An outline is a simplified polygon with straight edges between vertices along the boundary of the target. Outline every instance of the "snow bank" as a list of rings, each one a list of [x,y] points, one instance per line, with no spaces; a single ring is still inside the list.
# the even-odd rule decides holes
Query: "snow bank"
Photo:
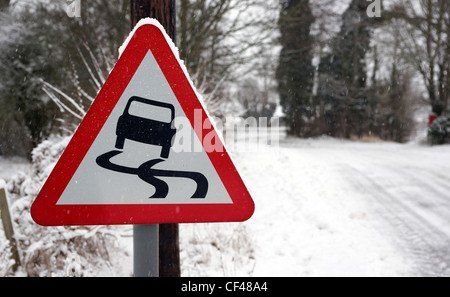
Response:
[[[30,213],[30,208],[33,201],[64,150],[70,138],[55,139],[42,142],[32,153],[32,169],[30,174],[18,173],[11,178],[6,187],[9,193],[11,215],[14,221],[15,233],[21,254],[22,264],[17,275],[22,276],[115,276],[117,272],[113,267],[120,267],[122,275],[131,275],[131,268],[127,269],[122,266],[122,261],[130,257],[127,247],[121,245],[121,237],[123,232],[127,232],[125,228],[103,226],[89,227],[41,227],[32,220]],[[0,261],[0,275],[13,275],[10,266],[2,264],[9,262]],[[4,240],[0,237],[0,258],[9,259]]]
[[[254,217],[244,225],[254,240],[254,256],[256,260],[252,276],[404,276],[410,274],[409,265],[400,252],[392,246],[392,242],[376,229],[379,218],[374,216],[370,204],[366,203],[365,197],[348,182],[345,170],[340,166],[340,162],[347,162],[353,159],[354,151],[350,143],[332,139],[325,138],[320,140],[294,140],[278,150],[271,149],[249,154],[242,153],[237,155],[238,166],[256,203],[256,211]],[[345,159],[340,160],[337,153],[348,145],[349,153]]]
[[[224,224],[188,224],[180,225],[180,249],[181,271],[183,277],[222,277],[249,276],[253,275],[253,270],[255,266],[254,242],[245,225],[241,223],[228,223]]]

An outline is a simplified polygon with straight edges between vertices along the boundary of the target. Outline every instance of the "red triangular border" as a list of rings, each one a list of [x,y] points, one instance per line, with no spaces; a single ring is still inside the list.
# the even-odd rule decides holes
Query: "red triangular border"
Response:
[[[234,204],[188,204],[166,205],[57,205],[58,201],[120,98],[149,50],[151,50],[155,58],[185,113],[194,128],[194,109],[202,109],[202,119],[208,118],[192,86],[171,47],[169,39],[164,31],[156,23],[146,23],[139,25],[120,58],[52,172],[43,187],[32,206],[31,211],[32,217],[36,223],[46,226],[77,225],[155,224],[176,223],[231,222],[248,220],[254,212],[254,203],[226,150],[222,152],[207,152],[207,153]],[[201,135],[205,136],[211,133],[216,133],[213,127],[202,131]]]

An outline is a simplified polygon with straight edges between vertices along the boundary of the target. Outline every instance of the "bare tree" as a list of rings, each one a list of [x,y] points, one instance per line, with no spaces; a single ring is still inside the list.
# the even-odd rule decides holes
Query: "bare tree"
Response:
[[[184,61],[196,85],[206,97],[207,104],[211,112],[220,111],[220,104],[226,96],[224,92],[224,85],[258,69],[254,66],[262,61],[257,59],[262,56],[260,51],[265,45],[274,41],[273,34],[275,27],[276,11],[270,8],[279,5],[274,1],[252,0],[182,0],[178,3],[177,42],[181,57]]]
[[[418,0],[414,1],[405,1],[397,2],[395,6],[391,9],[390,18],[396,18],[404,23],[400,32],[402,53],[420,74],[427,90],[429,103],[433,112],[439,115],[447,108],[450,94],[450,2],[443,0]]]

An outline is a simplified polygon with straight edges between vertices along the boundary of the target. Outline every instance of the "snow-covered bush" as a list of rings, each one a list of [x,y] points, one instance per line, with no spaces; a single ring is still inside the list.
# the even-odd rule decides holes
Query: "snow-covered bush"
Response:
[[[433,123],[430,127],[428,133],[428,138],[430,143],[434,145],[445,144],[450,143],[450,111],[447,111],[433,122]]]
[[[12,259],[11,261],[11,255],[12,255],[9,243],[3,233],[3,231],[0,226],[0,276],[4,276],[8,274],[11,269],[11,268],[14,263]]]
[[[54,166],[67,145],[70,138],[56,138],[45,141],[32,151],[32,168],[30,174],[20,173],[12,177],[7,186],[10,199],[10,206],[16,235],[21,255],[21,266],[18,272],[30,276],[97,276],[99,271],[110,269],[111,254],[116,252],[118,236],[117,229],[105,226],[79,227],[43,227],[36,224],[32,219],[30,213],[31,205]],[[0,259],[9,258],[9,251],[1,242]],[[0,266],[0,275],[12,275],[10,269],[4,272]]]
[[[244,224],[238,223],[233,224],[228,223],[224,224],[185,224],[180,226],[180,254],[182,277],[191,277],[214,276],[219,277],[226,276],[230,277],[239,276],[252,276],[255,265],[255,254],[253,238],[249,235]]]

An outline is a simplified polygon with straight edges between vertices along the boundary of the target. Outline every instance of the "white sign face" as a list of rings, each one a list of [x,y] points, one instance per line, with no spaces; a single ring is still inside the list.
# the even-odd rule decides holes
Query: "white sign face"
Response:
[[[123,204],[228,204],[233,203],[202,145],[154,57],[150,50],[144,59],[80,165],[56,205]]]

